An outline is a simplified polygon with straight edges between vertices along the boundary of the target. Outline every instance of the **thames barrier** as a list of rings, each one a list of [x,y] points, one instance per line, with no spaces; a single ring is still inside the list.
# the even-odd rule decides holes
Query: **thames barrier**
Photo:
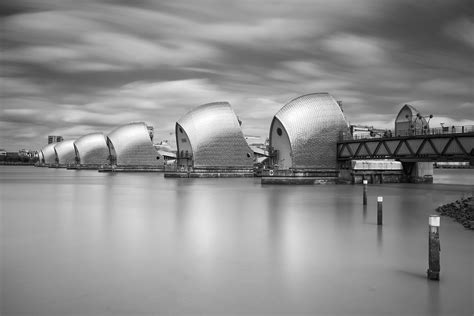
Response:
[[[431,128],[428,121],[434,116],[424,117],[413,105],[405,104],[396,115],[394,130],[380,130],[348,124],[342,108],[342,102],[335,99],[328,93],[312,93],[295,98],[282,107],[275,115],[270,125],[268,143],[262,148],[250,148],[241,129],[241,122],[228,102],[217,102],[201,105],[184,114],[175,124],[176,149],[161,150],[153,142],[153,128],[144,122],[133,122],[118,127],[106,136],[101,132],[87,134],[77,139],[48,144],[38,154],[39,161],[38,166],[55,168],[82,169],[95,169],[101,172],[164,172],[165,178],[222,177],[260,177],[262,184],[360,183],[364,180],[374,183],[397,183],[401,182],[432,183],[434,162],[463,162],[474,165],[474,126],[459,126]]]

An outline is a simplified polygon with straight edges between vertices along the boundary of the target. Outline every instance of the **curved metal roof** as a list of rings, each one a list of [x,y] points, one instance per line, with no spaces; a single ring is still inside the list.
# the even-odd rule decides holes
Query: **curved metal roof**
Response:
[[[285,105],[275,116],[273,120],[271,130],[275,120],[279,120],[285,129],[289,138],[291,148],[292,162],[292,168],[302,168],[333,169],[337,167],[336,156],[337,158],[337,148],[336,144],[341,131],[348,131],[348,125],[339,105],[333,97],[327,93],[314,93],[312,94],[304,95],[294,99]],[[272,145],[272,140],[270,137],[270,145]]]
[[[400,110],[398,113],[396,118],[396,122],[404,121],[402,122],[404,122],[408,120],[404,114],[403,116],[403,113],[407,113],[409,116],[409,120],[413,119],[412,118],[412,117],[416,117],[420,112],[413,106],[408,104],[405,104]]]
[[[398,135],[403,136],[415,134],[418,132],[422,132],[423,128],[429,128],[428,122],[415,107],[409,104],[405,104],[399,111],[395,120],[395,134]]]
[[[56,144],[54,148],[56,155],[59,164],[70,164],[75,163],[76,153],[75,154],[74,144],[74,140],[66,140]]]
[[[179,144],[179,128],[182,128],[189,140],[192,149],[193,161],[195,167],[252,167],[254,156],[245,139],[241,130],[239,122],[236,115],[228,102],[215,102],[199,106],[190,111],[177,121],[176,128],[176,132],[178,151],[180,151]]]
[[[83,136],[77,139],[74,143],[75,151],[81,165],[98,165],[107,164],[109,155],[109,149],[106,142],[106,136],[102,133],[91,133]]]
[[[124,166],[156,166],[163,165],[164,161],[154,148],[146,124],[142,122],[138,122],[136,123],[130,123],[119,127],[112,131],[107,137],[111,147],[110,151],[116,155],[116,164]]]
[[[56,154],[54,148],[58,143],[51,143],[42,148],[42,150],[41,150],[43,154],[45,164],[55,164],[56,162]]]

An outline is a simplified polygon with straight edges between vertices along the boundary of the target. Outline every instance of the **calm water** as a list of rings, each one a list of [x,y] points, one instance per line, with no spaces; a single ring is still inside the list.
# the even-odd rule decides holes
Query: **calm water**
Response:
[[[358,185],[261,186],[258,179],[164,179],[162,174],[105,174],[92,171],[72,171],[42,168],[1,166],[0,171],[1,217],[1,315],[70,315],[241,314],[384,315],[469,315],[473,314],[474,254],[474,234],[448,218],[441,220],[441,282],[428,281],[425,276],[427,265],[427,221],[436,206],[473,192],[474,170],[436,170],[435,180],[446,184],[419,185],[397,184],[369,186],[369,207],[362,208],[362,187]],[[384,227],[376,226],[376,195],[384,195]]]

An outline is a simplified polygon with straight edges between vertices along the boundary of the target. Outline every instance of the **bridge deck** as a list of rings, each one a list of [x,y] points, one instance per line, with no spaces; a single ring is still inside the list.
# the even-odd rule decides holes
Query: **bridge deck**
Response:
[[[474,161],[474,132],[463,133],[428,135],[404,136],[349,140],[340,140],[337,144],[337,156],[339,161],[358,159],[396,159],[402,161],[424,162],[439,161],[470,161],[472,165]]]

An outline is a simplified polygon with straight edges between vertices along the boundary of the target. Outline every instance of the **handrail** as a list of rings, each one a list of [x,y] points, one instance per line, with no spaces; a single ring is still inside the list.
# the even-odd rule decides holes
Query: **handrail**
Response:
[[[375,138],[387,138],[409,136],[439,135],[457,134],[470,133],[474,133],[474,125],[465,125],[463,126],[453,126],[422,129],[423,128],[419,128],[408,130],[398,131],[396,135],[393,130],[385,130],[384,133],[378,133],[372,136],[364,134],[360,135],[351,135],[350,133],[346,133],[342,132],[339,136],[339,141],[350,140],[372,139]]]

